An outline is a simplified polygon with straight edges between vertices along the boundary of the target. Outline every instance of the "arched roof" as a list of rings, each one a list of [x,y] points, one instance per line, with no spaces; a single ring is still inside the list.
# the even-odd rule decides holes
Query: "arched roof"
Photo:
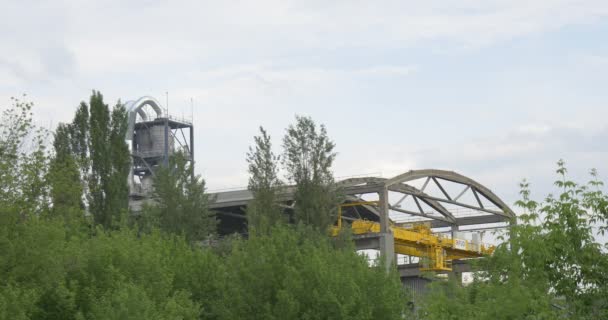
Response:
[[[495,216],[495,219],[477,219],[481,221],[500,221],[511,222],[515,220],[515,214],[505,203],[488,188],[474,180],[458,173],[450,171],[430,169],[412,170],[388,179],[376,177],[362,177],[346,179],[338,182],[338,187],[342,188],[348,194],[359,194],[374,193],[383,188],[389,191],[402,194],[398,201],[389,204],[389,210],[439,221],[441,225],[457,225],[462,224],[466,221],[473,221],[470,217],[465,220],[459,217],[444,205],[448,205],[452,208],[464,208],[486,215]],[[449,193],[444,186],[445,182],[460,184],[463,188],[457,195]],[[412,197],[418,210],[406,210],[399,206],[408,197]],[[435,183],[442,195],[431,195],[424,191],[428,183]],[[468,192],[472,193],[476,203],[467,203],[460,200],[463,195]],[[421,190],[407,183],[419,179],[426,179]],[[438,214],[432,214],[422,209],[421,202],[434,210]],[[494,206],[483,205],[486,200]]]

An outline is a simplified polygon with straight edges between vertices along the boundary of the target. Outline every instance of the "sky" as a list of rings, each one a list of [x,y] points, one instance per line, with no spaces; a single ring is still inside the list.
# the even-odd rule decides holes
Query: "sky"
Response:
[[[294,121],[295,115],[306,115],[325,125],[339,152],[333,171],[337,177],[371,174],[389,177],[409,170],[433,168],[457,171],[491,188],[509,205],[518,199],[518,184],[524,177],[530,181],[534,197],[541,198],[554,189],[556,161],[564,158],[573,180],[587,181],[589,168],[597,168],[602,178],[608,177],[608,87],[608,1],[517,0],[455,1],[313,1],[178,1],[72,1],[0,0],[0,109],[10,106],[10,97],[25,94],[35,105],[36,122],[48,129],[70,120],[79,101],[87,100],[92,90],[100,90],[109,104],[150,95],[165,103],[167,91],[171,114],[193,116],[195,128],[196,171],[204,177],[210,190],[247,186],[246,152],[260,126],[264,126],[272,136],[278,153],[286,126]]]

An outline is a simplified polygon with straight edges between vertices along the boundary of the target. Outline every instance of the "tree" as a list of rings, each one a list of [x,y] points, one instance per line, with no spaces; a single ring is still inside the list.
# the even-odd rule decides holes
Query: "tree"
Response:
[[[124,139],[127,128],[127,113],[120,100],[112,110],[104,103],[102,93],[93,90],[89,103],[81,102],[75,113],[73,121],[68,124],[60,124],[56,130],[54,147],[55,151],[55,159],[52,170],[52,185],[54,189],[69,188],[64,192],[58,191],[54,193],[53,204],[59,208],[67,201],[73,209],[76,200],[76,195],[81,195],[80,203],[86,206],[95,223],[100,224],[105,227],[110,227],[128,210],[128,189],[127,180],[130,162],[129,151]],[[78,172],[80,183],[76,183],[76,172]],[[60,199],[58,195],[63,195],[71,199]]]
[[[336,211],[338,199],[335,189],[333,175],[331,168],[336,155],[334,151],[335,144],[329,139],[324,125],[318,127],[310,117],[296,116],[296,124],[289,126],[283,140],[284,151],[282,160],[289,180],[297,185],[294,197],[295,205],[294,209],[296,221],[302,223],[314,226],[321,231],[325,231],[331,223],[332,213]]]
[[[203,241],[214,235],[217,223],[214,215],[208,209],[209,198],[205,193],[205,181],[199,176],[194,174],[192,164],[184,153],[180,152],[172,156],[168,167],[161,167],[155,171],[153,197],[153,202],[144,209],[144,224],[151,225],[170,233],[183,234],[189,242]]]
[[[0,122],[0,217],[14,219],[18,217],[23,220],[29,216],[36,216],[48,209],[48,190],[45,179],[48,168],[48,155],[45,143],[46,130],[35,126],[32,120],[32,103],[15,98],[11,98],[13,105],[2,112]]]
[[[597,172],[592,170],[592,181],[586,185],[580,185],[568,179],[564,162],[559,160],[557,172],[559,178],[555,183],[559,190],[559,196],[548,195],[543,202],[532,201],[528,181],[520,184],[522,199],[515,203],[524,211],[518,216],[519,224],[510,227],[506,236],[501,238],[504,242],[498,246],[493,255],[480,262],[476,280],[468,287],[453,286],[447,292],[444,287],[434,291],[426,300],[421,312],[430,319],[443,319],[450,314],[455,318],[514,319],[554,319],[560,317],[580,319],[602,319],[608,317],[608,271],[608,256],[595,240],[592,222],[601,230],[606,228],[604,214],[608,198],[600,189],[602,184],[597,178]]]
[[[63,217],[65,222],[68,223],[82,219],[84,206],[82,200],[83,194],[81,178],[78,164],[71,146],[71,125],[59,124],[55,131],[53,145],[55,153],[51,159],[48,177],[48,181],[50,186],[51,201],[53,205],[50,213],[54,216],[59,216]]]
[[[259,233],[265,234],[269,232],[274,225],[279,224],[284,221],[283,211],[277,202],[277,193],[281,185],[281,182],[278,177],[278,167],[279,157],[274,154],[272,150],[272,146],[270,137],[264,129],[260,126],[260,135],[254,137],[254,146],[249,148],[247,155],[248,168],[250,176],[248,185],[248,189],[253,193],[253,200],[248,203],[247,210],[248,226],[249,234],[252,235]]]
[[[106,227],[110,227],[113,221],[118,220],[128,207],[128,189],[127,180],[129,161],[128,148],[124,140],[127,126],[127,116],[126,111],[120,103],[110,112],[108,105],[104,103],[102,93],[94,91],[90,99],[89,108],[90,112],[89,123],[89,141],[88,145],[91,168],[88,182],[89,190],[88,196],[90,211],[96,222]]]
[[[222,302],[225,307],[218,309],[219,319],[404,319],[405,296],[403,288],[396,272],[388,274],[383,266],[369,267],[366,258],[357,254],[352,245],[345,248],[336,248],[328,237],[307,226],[282,225],[274,227],[269,234],[256,236],[246,241],[236,242],[226,262],[226,282],[227,286],[222,294]]]
[[[0,176],[12,178],[0,187],[0,319],[193,319],[290,318],[325,319],[402,319],[404,314],[403,291],[396,273],[386,273],[383,267],[369,267],[365,258],[356,254],[351,243],[336,245],[330,238],[313,231],[311,226],[274,225],[272,231],[249,239],[232,239],[227,250],[220,254],[206,246],[191,246],[192,242],[202,239],[210,233],[215,222],[207,207],[204,181],[194,174],[192,167],[183,154],[179,153],[172,157],[170,165],[157,171],[155,209],[158,227],[170,232],[159,232],[158,228],[142,233],[128,227],[113,229],[98,225],[91,230],[71,227],[71,220],[76,218],[64,212],[68,209],[82,210],[79,164],[94,161],[87,150],[81,159],[76,138],[78,130],[74,124],[60,125],[55,133],[53,144],[55,151],[47,174],[48,162],[37,170],[25,158],[40,150],[24,151],[23,145],[34,131],[27,127],[30,117],[28,105],[18,104],[16,108],[5,113],[0,129],[25,127],[24,134],[0,137],[3,157],[0,161]],[[37,196],[40,176],[43,180],[43,194],[47,189],[44,183],[50,183],[52,206],[48,216],[38,212],[48,200]],[[8,211],[21,214],[10,216],[23,219],[4,219]],[[35,199],[36,203],[24,206],[26,199]],[[41,141],[33,140],[35,147]],[[85,171],[88,177],[93,169]],[[5,156],[13,159],[11,164]]]

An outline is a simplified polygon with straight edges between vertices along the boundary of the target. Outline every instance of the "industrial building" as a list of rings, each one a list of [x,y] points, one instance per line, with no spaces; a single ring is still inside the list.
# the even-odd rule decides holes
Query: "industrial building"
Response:
[[[419,291],[427,280],[420,277],[422,272],[427,271],[457,275],[470,270],[470,265],[465,261],[491,254],[494,248],[482,242],[480,230],[507,226],[515,221],[515,214],[504,202],[487,187],[472,179],[452,171],[426,169],[408,171],[390,178],[376,177],[356,177],[338,181],[336,186],[344,197],[333,232],[337,234],[342,226],[352,228],[357,250],[378,250],[387,267],[396,263],[404,284]],[[189,162],[194,160],[194,138],[192,121],[172,118],[153,97],[144,97],[126,103],[129,116],[129,128],[126,138],[131,154],[131,169],[129,177],[130,208],[136,212],[150,197],[154,173],[157,168],[168,163],[170,155],[179,151],[187,155]],[[216,212],[219,222],[218,230],[220,234],[247,233],[246,207],[253,197],[250,191],[243,189],[208,194],[211,200],[210,208]],[[279,198],[288,214],[293,207],[295,187],[285,186],[280,191]]]
[[[168,166],[169,158],[176,152],[182,152],[188,161],[194,162],[194,138],[193,125],[191,120],[177,118],[170,116],[157,100],[151,97],[145,96],[136,100],[128,101],[124,104],[128,114],[128,127],[125,139],[131,155],[131,166],[128,179],[129,193],[129,209],[134,212],[139,211],[144,203],[150,199],[153,185],[153,178],[155,171],[161,166]]]

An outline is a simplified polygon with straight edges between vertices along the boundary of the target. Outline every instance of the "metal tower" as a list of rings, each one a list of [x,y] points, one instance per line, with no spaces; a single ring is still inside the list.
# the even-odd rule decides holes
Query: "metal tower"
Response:
[[[193,141],[194,137],[192,121],[172,117],[165,111],[157,100],[147,95],[136,100],[126,102],[125,107],[128,114],[128,127],[125,139],[131,153],[131,167],[128,179],[129,191],[129,208],[134,212],[139,211],[144,203],[152,198],[153,180],[156,170],[162,166],[168,166],[170,157],[177,152],[183,152],[192,165],[194,160]]]

